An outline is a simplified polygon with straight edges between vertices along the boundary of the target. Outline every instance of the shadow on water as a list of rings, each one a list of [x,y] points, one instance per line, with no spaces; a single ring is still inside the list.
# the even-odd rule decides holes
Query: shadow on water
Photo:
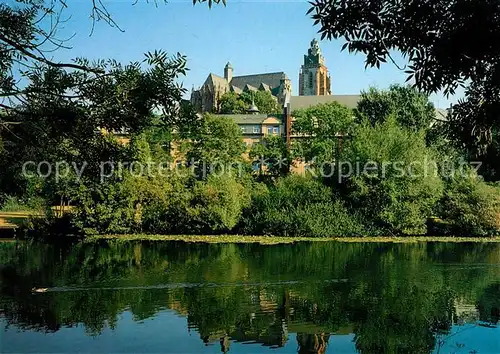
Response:
[[[325,353],[341,335],[352,338],[352,350],[362,353],[420,353],[443,352],[451,344],[473,351],[475,343],[461,343],[455,330],[471,325],[485,337],[497,335],[500,304],[500,246],[495,244],[461,244],[427,243],[410,244],[312,243],[266,246],[251,244],[190,244],[179,242],[100,242],[63,247],[29,243],[0,243],[0,316],[7,326],[31,332],[57,332],[64,328],[83,326],[87,335],[99,338],[108,330],[120,331],[124,313],[130,313],[136,326],[153,326],[146,320],[157,319],[172,312],[188,321],[184,332],[196,330],[198,343],[220,346],[221,352],[230,352],[232,346],[244,344],[256,350],[256,344],[278,349],[291,346],[299,353]],[[138,337],[147,349],[149,339]],[[47,290],[40,293],[33,292],[34,288]]]

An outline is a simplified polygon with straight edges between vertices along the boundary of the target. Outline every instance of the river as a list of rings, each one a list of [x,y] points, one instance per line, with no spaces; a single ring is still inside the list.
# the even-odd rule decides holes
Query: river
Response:
[[[20,242],[0,242],[0,353],[61,353],[82,352],[107,353],[422,353],[500,353],[500,243],[369,243],[309,242],[278,245],[110,241],[61,246]]]

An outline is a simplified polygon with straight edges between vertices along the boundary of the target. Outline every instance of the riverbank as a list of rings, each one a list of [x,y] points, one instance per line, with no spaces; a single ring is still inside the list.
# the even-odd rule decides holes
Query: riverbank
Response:
[[[180,241],[198,243],[255,243],[271,245],[274,244],[285,244],[299,242],[325,242],[329,241],[344,242],[364,242],[373,242],[406,243],[429,242],[449,242],[460,243],[467,242],[500,243],[500,236],[488,237],[431,237],[427,236],[417,237],[342,237],[322,238],[300,237],[251,236],[235,235],[160,235],[138,234],[132,234],[130,235],[105,235],[93,236],[85,239],[84,242],[94,242],[99,240],[128,241]]]

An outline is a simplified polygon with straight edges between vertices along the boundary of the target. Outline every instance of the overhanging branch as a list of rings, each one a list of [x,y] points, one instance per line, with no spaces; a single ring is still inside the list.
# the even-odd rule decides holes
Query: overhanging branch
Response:
[[[105,73],[102,69],[91,68],[89,67],[71,63],[57,63],[49,60],[45,58],[34,54],[22,46],[6,37],[0,33],[0,40],[4,42],[16,50],[20,52],[26,56],[32,59],[40,62],[52,67],[61,68],[70,68],[89,72],[98,73]]]

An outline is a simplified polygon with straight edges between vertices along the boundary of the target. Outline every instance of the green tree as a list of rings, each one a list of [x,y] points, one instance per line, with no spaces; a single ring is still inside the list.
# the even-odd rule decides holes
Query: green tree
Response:
[[[64,0],[16,0],[0,4],[0,96],[2,100],[0,104],[0,130],[7,130],[18,121],[10,120],[10,115],[18,113],[17,106],[19,102],[23,102],[31,94],[43,94],[58,98],[62,97],[75,98],[72,91],[77,89],[82,82],[96,79],[112,75],[103,68],[100,62],[91,63],[84,59],[79,58],[72,62],[67,62],[57,59],[57,53],[69,47],[68,39],[59,38],[58,33],[64,25],[65,11],[71,4]],[[62,91],[51,85],[24,86],[25,80],[32,81],[32,75],[40,75],[39,68],[46,68],[72,71],[75,76],[83,75],[86,79],[66,82],[67,90]],[[89,1],[88,5],[93,25],[91,35],[97,22],[104,22],[113,27],[121,29],[108,10],[103,1]],[[174,70],[168,74],[177,74]],[[131,5],[138,2],[130,1]],[[212,6],[212,0],[207,5]],[[196,2],[206,2],[201,0]],[[154,3],[163,1],[159,0]]]
[[[431,124],[435,121],[436,117],[434,105],[429,100],[428,95],[424,94],[409,86],[391,85],[388,90],[379,90],[375,88],[371,88],[367,91],[361,92],[361,98],[357,106],[357,111],[361,116],[366,118],[370,121],[372,125],[385,121],[389,116],[393,115],[397,118],[397,122],[403,127],[416,131],[429,129]]]
[[[203,178],[210,173],[211,167],[217,167],[227,172],[232,165],[237,171],[239,166],[243,165],[243,160],[242,155],[245,151],[240,128],[233,120],[227,117],[205,114],[202,119],[200,131],[198,135],[192,140],[187,156],[189,162],[197,165],[197,176]]]
[[[258,108],[260,113],[269,114],[279,114],[281,111],[276,97],[274,97],[269,91],[254,91],[252,92],[244,92],[240,94],[232,92],[228,92],[221,96],[219,103],[219,113],[224,114],[243,114],[247,112],[249,107],[253,102]]]
[[[444,195],[437,205],[438,215],[451,226],[450,233],[469,236],[486,236],[500,233],[500,187],[493,185],[489,185],[481,180],[472,170],[458,170],[446,180]]]
[[[124,66],[113,61],[100,62],[99,66],[110,74],[97,78],[85,72],[70,72],[59,68],[43,67],[30,74],[27,87],[31,92],[22,103],[17,105],[10,117],[16,124],[7,130],[0,131],[3,140],[9,144],[9,148],[5,152],[5,157],[0,163],[4,172],[0,177],[2,188],[13,194],[22,194],[29,182],[27,176],[23,175],[23,164],[27,161],[38,162],[47,161],[53,164],[61,162],[84,169],[80,179],[99,182],[102,162],[127,160],[127,151],[110,133],[117,131],[125,131],[131,134],[138,133],[155,125],[160,124],[172,130],[180,125],[176,104],[181,98],[184,90],[176,84],[177,77],[185,72],[185,58],[179,55],[172,58],[161,52],[147,53],[144,63],[135,62]],[[160,111],[159,122],[153,111]],[[73,90],[71,97],[66,94],[67,90]],[[50,87],[52,92],[47,94],[46,87]],[[54,178],[54,173],[48,177]]]
[[[270,91],[253,91],[251,92],[244,92],[240,94],[239,99],[246,105],[247,109],[253,101],[258,108],[260,113],[269,114],[277,114],[282,113],[278,103],[277,98],[272,95]]]
[[[351,215],[341,201],[332,199],[332,192],[330,188],[322,184],[321,181],[310,176],[291,175],[286,177],[277,179],[273,185],[269,187],[269,191],[255,194],[251,207],[244,221],[245,231],[249,234],[267,234],[281,236],[324,237],[341,236],[351,236],[363,234],[363,228],[355,216]]]
[[[363,216],[363,220],[386,232],[399,235],[417,235],[426,233],[426,220],[431,216],[432,208],[442,194],[443,187],[435,163],[433,151],[426,147],[425,139],[423,133],[414,133],[397,125],[395,116],[373,127],[367,121],[356,127],[348,144],[341,157],[342,164],[337,172],[337,176],[347,176],[339,179],[340,183],[338,187],[351,209],[359,211]]]
[[[246,105],[246,102],[242,101],[237,93],[233,92],[227,92],[221,96],[219,102],[220,108],[219,113],[224,114],[241,114],[245,113],[248,109],[248,105]]]
[[[263,168],[266,168],[265,173],[274,176],[284,176],[289,173],[291,161],[290,154],[283,137],[279,136],[265,136],[260,143],[253,145],[249,153],[249,157],[252,159],[254,164],[259,164],[259,171],[263,172]],[[265,167],[260,165],[263,161],[268,164]]]
[[[346,41],[342,48],[366,55],[366,66],[378,66],[389,60],[407,73],[409,80],[415,80],[416,87],[425,92],[438,92],[443,89],[445,94],[453,94],[459,86],[466,86],[465,97],[455,106],[452,115],[454,119],[468,127],[464,131],[469,133],[465,144],[472,147],[478,144],[484,148],[492,142],[492,128],[496,126],[500,109],[500,87],[498,78],[500,71],[500,8],[495,0],[478,1],[448,0],[395,2],[391,0],[379,0],[367,2],[362,0],[349,1],[345,0],[316,0],[311,3],[310,12],[315,23],[321,26],[319,31],[323,38],[333,39],[342,38]],[[409,63],[403,69],[390,54],[397,49]],[[478,38],[485,39],[478,42]]]
[[[292,114],[295,119],[292,126],[293,133],[303,136],[293,144],[294,156],[313,162],[313,164],[319,165],[324,162],[333,162],[337,159],[340,140],[340,137],[349,135],[355,122],[354,112],[350,109],[336,102],[321,104],[309,108],[296,110]]]
[[[218,233],[231,232],[234,227],[239,223],[242,211],[250,205],[250,194],[243,184],[237,181],[236,177],[226,173],[220,176],[214,174],[210,175],[206,181],[197,181],[193,187],[193,197],[187,210],[187,224],[191,230],[197,233]]]

